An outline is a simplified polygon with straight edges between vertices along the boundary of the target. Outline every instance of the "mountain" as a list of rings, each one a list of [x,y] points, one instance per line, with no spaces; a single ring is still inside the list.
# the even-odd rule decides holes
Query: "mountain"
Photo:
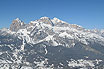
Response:
[[[3,68],[10,69],[78,69],[82,68],[86,69],[99,68],[103,68],[104,66],[104,30],[99,30],[95,29],[91,30],[90,29],[86,29],[78,25],[74,24],[70,24],[55,17],[56,18],[51,19],[47,17],[42,17],[39,19],[34,21],[30,21],[30,23],[26,24],[18,18],[12,21],[12,24],[11,24],[9,29],[6,28],[0,29],[0,69],[5,69]]]

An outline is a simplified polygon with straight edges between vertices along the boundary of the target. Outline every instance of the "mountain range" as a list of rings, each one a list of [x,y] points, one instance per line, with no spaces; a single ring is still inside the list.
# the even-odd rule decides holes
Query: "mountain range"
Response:
[[[104,30],[90,29],[86,29],[81,26],[75,24],[71,24],[61,20],[55,17],[52,19],[51,19],[48,17],[41,17],[41,18],[37,20],[31,21],[27,24],[22,21],[18,18],[14,19],[11,24],[9,30],[8,28],[4,28],[0,29],[0,69],[93,69],[103,69],[104,65]]]

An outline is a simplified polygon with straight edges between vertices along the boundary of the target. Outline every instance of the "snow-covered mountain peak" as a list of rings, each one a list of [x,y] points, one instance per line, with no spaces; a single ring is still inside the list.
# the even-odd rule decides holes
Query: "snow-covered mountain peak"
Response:
[[[30,22],[30,24],[34,24],[38,23],[43,24],[47,24],[53,26],[60,26],[60,27],[64,26],[68,26],[69,24],[66,22],[59,19],[55,17],[52,19],[51,19],[48,17],[41,17],[40,19],[33,21]]]
[[[55,22],[62,23],[66,23],[66,22],[59,19],[55,17],[51,20],[55,23]]]
[[[47,24],[53,26],[54,25],[50,18],[48,17],[41,17],[40,19],[33,21],[31,22],[33,23],[37,23],[35,22]]]
[[[40,19],[51,19],[49,17],[43,16],[45,17],[41,17]]]
[[[59,19],[55,17],[54,16],[53,20],[58,21],[60,21],[60,19]]]
[[[18,18],[14,19],[19,21],[21,19]]]

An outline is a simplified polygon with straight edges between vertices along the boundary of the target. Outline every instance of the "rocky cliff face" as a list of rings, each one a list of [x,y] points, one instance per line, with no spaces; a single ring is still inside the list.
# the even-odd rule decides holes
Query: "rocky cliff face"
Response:
[[[13,20],[11,25],[10,28],[11,31],[17,31],[23,27],[24,25],[24,21],[23,23],[20,19],[19,21],[19,18],[15,18],[17,19]]]
[[[61,20],[57,18],[55,18],[51,19],[47,17],[43,17],[37,20],[33,21],[32,21],[28,24],[26,24],[17,18],[18,19],[13,20],[13,21],[9,29],[4,28],[0,30],[0,67],[1,69],[5,68],[16,69],[35,69],[48,69],[46,68],[53,69],[67,69],[72,68],[70,69],[77,68],[90,68],[88,69],[95,68],[102,68],[104,64],[104,34],[103,36],[104,31],[102,30],[89,30],[82,27],[78,25],[72,24],[70,24]]]

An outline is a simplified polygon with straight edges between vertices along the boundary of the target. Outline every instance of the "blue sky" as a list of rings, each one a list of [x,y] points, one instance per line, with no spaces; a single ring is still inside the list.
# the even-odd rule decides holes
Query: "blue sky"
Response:
[[[10,23],[11,25],[12,20],[18,17],[19,18],[26,23],[28,23],[33,20],[39,19],[41,17],[46,16],[51,18],[56,17],[64,21],[68,22],[72,24],[77,24],[83,26],[84,28],[91,29],[97,28],[100,29],[104,29],[104,0],[0,0],[0,28],[6,27],[9,28]]]

